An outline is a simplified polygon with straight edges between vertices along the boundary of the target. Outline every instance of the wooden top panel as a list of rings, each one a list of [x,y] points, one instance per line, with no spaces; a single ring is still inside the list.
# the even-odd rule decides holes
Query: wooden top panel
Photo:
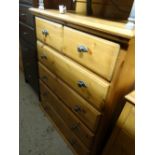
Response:
[[[122,37],[126,39],[132,39],[130,38],[134,37],[134,30],[130,30],[125,27],[126,25],[126,23],[117,22],[106,20],[101,19],[92,17],[85,16],[79,15],[72,13],[60,14],[58,10],[53,10],[49,9],[41,10],[37,8],[31,8],[29,9],[33,14],[38,15],[42,15],[49,18],[53,18],[57,20],[63,21],[64,22],[68,22],[68,23],[77,25],[87,27],[85,28],[90,28],[94,30],[100,31],[101,32],[110,34],[115,36]]]
[[[135,91],[133,91],[131,92],[125,96],[126,99],[132,103],[135,104]]]

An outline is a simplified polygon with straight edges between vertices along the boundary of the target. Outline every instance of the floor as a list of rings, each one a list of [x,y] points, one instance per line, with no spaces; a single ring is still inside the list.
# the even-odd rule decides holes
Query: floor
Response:
[[[39,106],[39,101],[37,96],[35,93],[28,84],[25,83],[23,74],[24,73],[20,72],[20,88],[19,86],[20,92],[19,98],[20,108],[20,132],[19,136],[20,140],[19,151],[19,155],[73,155],[73,154],[55,129],[53,125],[49,121],[41,110]]]

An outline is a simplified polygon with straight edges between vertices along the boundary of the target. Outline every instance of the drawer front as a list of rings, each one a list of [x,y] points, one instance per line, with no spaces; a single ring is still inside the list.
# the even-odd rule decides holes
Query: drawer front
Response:
[[[20,21],[25,23],[32,27],[34,27],[33,18],[33,16],[28,9],[29,9],[30,6],[22,4],[20,4],[19,7],[19,17]]]
[[[64,27],[64,42],[63,53],[86,67],[90,69],[101,76],[110,81],[111,81],[113,73],[117,59],[120,49],[120,48],[119,44],[118,44],[102,39],[98,37],[93,36],[89,34],[84,33],[77,30],[75,30],[71,28]]]
[[[58,53],[52,49],[38,41],[37,43],[38,51],[38,59],[51,71],[59,77],[68,84],[81,95],[87,100],[91,102],[95,107],[99,109],[102,108],[104,100],[106,97],[108,91],[109,85],[109,83],[97,76],[83,67],[74,62],[68,58]]]
[[[61,80],[52,73],[44,66],[40,63],[39,64],[39,71],[40,79],[47,84],[50,89],[58,96],[59,96],[73,113],[89,128],[93,131],[95,132],[99,123],[100,118],[101,116],[100,112],[99,112],[93,108],[90,104],[74,91],[69,87]]]
[[[90,152],[80,141],[72,132],[68,127],[66,124],[59,115],[49,104],[45,103],[42,102],[42,106],[43,106],[45,110],[52,119],[57,127],[66,139],[68,142],[77,153],[77,154],[82,155],[89,155],[90,153]]]
[[[82,142],[89,148],[91,147],[93,142],[94,136],[94,134],[84,125],[83,124],[61,101],[54,95],[41,81],[40,84],[41,98],[43,102],[48,102],[62,118],[75,135],[77,135]]]
[[[54,23],[37,17],[35,18],[36,20],[36,27],[37,39],[38,39],[47,44],[58,50],[62,50],[63,33],[63,26],[59,24]]]
[[[27,42],[34,45],[35,44],[35,40],[34,29],[27,26],[27,25],[20,23],[19,26],[20,33],[20,37],[23,37],[21,38],[27,41]]]

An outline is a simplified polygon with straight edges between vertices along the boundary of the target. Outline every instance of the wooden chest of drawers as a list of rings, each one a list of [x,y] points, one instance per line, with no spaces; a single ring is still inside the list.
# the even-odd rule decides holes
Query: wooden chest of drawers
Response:
[[[93,18],[77,16],[72,14],[60,15],[58,11],[50,10],[40,10],[32,8],[30,9],[35,15],[36,29],[38,57],[41,103],[44,109],[52,119],[71,147],[79,155],[99,155],[103,144],[105,143],[109,128],[115,121],[121,110],[121,103],[123,95],[131,90],[134,85],[134,32],[123,28],[123,24],[99,20]],[[86,22],[90,20],[98,26]],[[106,24],[100,27],[97,23]]]

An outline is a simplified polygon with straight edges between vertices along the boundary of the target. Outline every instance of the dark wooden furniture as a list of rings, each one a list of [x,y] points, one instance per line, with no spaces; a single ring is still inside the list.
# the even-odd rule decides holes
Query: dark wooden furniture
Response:
[[[34,20],[33,16],[28,9],[31,7],[36,5],[35,1],[31,0],[20,0],[19,3],[19,27],[20,35],[19,33],[20,44],[22,55],[23,68],[25,77],[25,81],[30,84],[37,94],[39,94],[38,73],[37,58],[37,56],[35,41],[35,37],[34,24]]]

